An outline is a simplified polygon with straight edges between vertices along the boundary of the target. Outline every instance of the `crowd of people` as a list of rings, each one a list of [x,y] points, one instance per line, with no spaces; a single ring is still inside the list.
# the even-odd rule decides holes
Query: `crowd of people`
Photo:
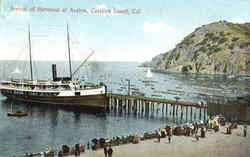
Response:
[[[174,126],[166,125],[164,128],[160,128],[154,132],[146,132],[141,136],[136,135],[132,135],[125,137],[115,137],[111,139],[106,139],[102,138],[98,139],[93,139],[86,144],[77,144],[71,148],[66,145],[62,145],[62,147],[59,151],[55,151],[51,150],[51,151],[34,154],[30,153],[26,153],[25,157],[31,157],[35,156],[46,157],[53,157],[57,155],[59,157],[70,155],[80,156],[80,153],[84,153],[84,152],[92,150],[94,151],[98,149],[103,148],[105,157],[112,157],[113,151],[112,146],[116,146],[118,145],[132,143],[136,144],[144,140],[156,138],[160,144],[161,138],[168,138],[168,142],[171,143],[173,135],[180,136],[178,135],[188,136],[192,136],[198,141],[200,137],[205,139],[206,133],[209,129],[215,132],[219,131],[220,125],[225,125],[224,120],[214,117],[209,119],[204,123],[202,121],[193,123],[192,124],[188,123],[180,126]],[[237,123],[231,123],[226,126],[226,134],[232,134],[232,129],[237,128]],[[243,136],[246,137],[247,135],[247,124],[243,128]]]

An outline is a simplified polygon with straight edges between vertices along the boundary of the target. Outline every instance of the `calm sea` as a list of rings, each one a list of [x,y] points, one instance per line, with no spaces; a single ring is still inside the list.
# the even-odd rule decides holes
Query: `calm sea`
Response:
[[[85,143],[94,138],[98,137],[110,138],[114,136],[119,136],[131,134],[141,134],[146,131],[153,131],[163,126],[168,123],[173,123],[174,120],[170,117],[165,116],[160,113],[149,117],[145,117],[141,115],[130,115],[124,114],[120,115],[113,113],[108,114],[92,113],[85,111],[78,111],[75,109],[69,109],[47,105],[40,105],[18,102],[10,102],[0,95],[0,156],[22,155],[26,152],[38,152],[45,151],[49,149],[56,149],[60,148],[62,144],[67,144],[72,146],[77,143]],[[155,97],[166,98],[176,100],[186,100],[194,102],[205,101],[203,102],[226,103],[235,100],[235,96],[244,96],[250,93],[250,82],[248,77],[240,77],[220,75],[198,75],[170,74],[152,73],[152,78],[147,78],[147,68],[138,68],[139,63],[123,62],[89,62],[76,74],[75,79],[84,80],[90,83],[98,83],[103,82],[108,85],[108,90],[117,93],[128,94],[128,80],[130,80],[131,86],[131,92],[141,92],[150,97]],[[0,81],[12,78],[25,78],[29,77],[29,66],[28,62],[14,61],[0,61]],[[52,79],[51,68],[51,64],[56,63],[59,76],[68,76],[68,65],[66,62],[34,62],[34,74],[36,79]],[[20,109],[28,113],[27,117],[20,118],[12,117],[7,117],[7,112],[11,110],[11,103],[13,104],[13,109],[16,110]],[[80,62],[73,62],[73,69],[76,69]]]

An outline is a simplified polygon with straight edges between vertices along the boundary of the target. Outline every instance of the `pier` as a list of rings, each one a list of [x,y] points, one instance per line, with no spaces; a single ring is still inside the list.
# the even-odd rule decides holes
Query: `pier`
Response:
[[[176,100],[171,100],[163,98],[156,98],[141,96],[129,95],[117,94],[113,93],[109,93],[107,94],[108,102],[106,106],[106,111],[109,112],[121,113],[134,114],[139,114],[147,116],[156,114],[158,115],[161,111],[161,115],[167,117],[175,119],[190,121],[203,120],[205,121],[207,116],[207,105],[203,104],[195,104],[190,102],[180,101],[179,101],[177,97]]]

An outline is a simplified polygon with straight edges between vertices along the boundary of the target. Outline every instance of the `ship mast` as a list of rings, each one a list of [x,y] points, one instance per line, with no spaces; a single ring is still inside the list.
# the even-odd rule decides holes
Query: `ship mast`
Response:
[[[33,76],[32,63],[31,49],[31,45],[30,34],[30,24],[29,27],[29,31],[28,35],[29,45],[29,52],[30,66],[30,73],[31,81],[33,81]]]
[[[71,60],[70,47],[69,37],[68,24],[67,25],[67,35],[68,49],[69,63],[70,79],[72,80],[72,73]]]

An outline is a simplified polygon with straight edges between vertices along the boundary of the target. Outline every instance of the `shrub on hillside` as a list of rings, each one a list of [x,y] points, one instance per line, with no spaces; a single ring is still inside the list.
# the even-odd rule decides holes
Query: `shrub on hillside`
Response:
[[[234,42],[240,39],[237,37],[233,37],[235,38],[232,38],[233,43]]]

